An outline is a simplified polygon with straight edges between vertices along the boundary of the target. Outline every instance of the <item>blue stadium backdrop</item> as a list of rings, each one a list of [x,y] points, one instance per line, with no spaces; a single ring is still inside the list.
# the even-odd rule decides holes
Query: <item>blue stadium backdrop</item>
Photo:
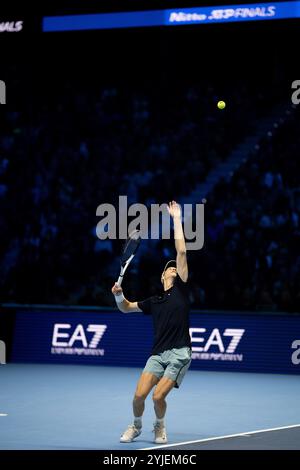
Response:
[[[99,365],[143,367],[151,351],[153,333],[151,319],[143,314],[122,314],[116,311],[74,310],[62,310],[38,309],[17,309],[16,316],[14,338],[12,353],[12,362],[93,364]],[[207,370],[288,373],[300,374],[300,316],[295,315],[257,314],[245,313],[223,314],[217,313],[191,313],[190,331],[193,352],[192,369]]]

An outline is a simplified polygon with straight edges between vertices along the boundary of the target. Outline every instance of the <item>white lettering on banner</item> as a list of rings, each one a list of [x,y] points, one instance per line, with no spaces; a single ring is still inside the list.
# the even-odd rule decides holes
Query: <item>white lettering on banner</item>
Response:
[[[69,331],[62,332],[62,330],[71,330],[72,324],[54,324],[52,343],[51,353],[54,354],[81,355],[104,356],[104,349],[96,349],[101,340],[108,326],[106,325],[89,324],[85,331],[83,324],[78,324],[75,328],[73,334]],[[88,342],[87,333],[93,333],[92,339]],[[81,347],[73,347],[75,342],[81,343]],[[69,339],[66,341],[60,341],[61,338]]]
[[[300,340],[294,340],[291,346],[292,349],[296,349],[296,351],[294,351],[291,357],[292,363],[295,365],[299,365],[300,363]]]
[[[276,16],[276,6],[260,7],[247,7],[242,8],[238,7],[232,8],[212,9],[208,15],[197,12],[197,10],[191,11],[187,13],[183,11],[170,11],[168,20],[170,23],[179,22],[201,22],[208,21],[206,22],[227,20],[233,18],[242,18],[249,19],[262,17],[262,18],[266,17],[267,18]]]
[[[243,354],[233,354],[236,350],[241,339],[245,331],[244,329],[238,329],[226,328],[222,335],[218,328],[214,328],[210,334],[206,342],[204,336],[194,336],[198,334],[206,333],[206,328],[190,328],[191,343],[206,343],[201,346],[192,346],[192,359],[207,360],[243,361]],[[230,337],[232,338],[225,351],[224,342],[227,339],[221,337]],[[220,352],[209,352],[210,348],[216,346]]]
[[[194,342],[201,343],[205,341],[203,337],[198,337],[193,336],[193,333],[205,333],[207,329],[203,328],[191,328],[189,329],[191,340],[191,342]],[[203,351],[203,348],[201,347],[192,347],[192,351]]]
[[[228,353],[233,353],[236,349],[245,331],[244,329],[229,329],[227,328],[223,334],[225,336],[230,336],[233,338],[232,339],[226,351]]]
[[[70,347],[73,346],[74,342],[78,341],[82,341],[81,342],[84,347],[87,347],[88,345],[84,330],[83,325],[79,324],[76,328],[72,336],[70,342],[69,340],[69,345]]]
[[[53,346],[68,346],[68,342],[58,342],[58,338],[69,338],[69,334],[67,333],[60,333],[59,330],[62,329],[66,329],[71,328],[71,325],[69,324],[55,324],[54,327],[52,343]]]
[[[70,348],[52,347],[51,349],[51,353],[54,354],[60,355],[61,354],[72,355],[99,356],[104,356],[105,350],[103,349],[80,348]]]
[[[205,14],[192,13],[176,12],[171,12],[169,19],[169,23],[176,22],[185,22],[189,21],[194,22],[203,21],[207,19],[207,15]]]
[[[90,343],[90,348],[96,348],[100,341],[107,327],[106,325],[98,325],[92,324],[94,325],[89,325],[87,329],[88,332],[93,332],[95,333]]]
[[[200,353],[194,353],[193,351],[192,355],[192,359],[206,360],[210,360],[219,361],[219,360],[226,361],[243,361],[243,354],[232,354],[212,353],[204,353],[206,352]]]
[[[7,21],[9,22],[0,22],[0,33],[3,32],[20,32],[23,28],[23,21],[15,21],[11,22]]]
[[[225,350],[221,337],[219,330],[216,327],[212,332],[204,348],[204,351],[208,351],[211,345],[217,345],[219,348],[220,352],[222,352],[222,354]]]

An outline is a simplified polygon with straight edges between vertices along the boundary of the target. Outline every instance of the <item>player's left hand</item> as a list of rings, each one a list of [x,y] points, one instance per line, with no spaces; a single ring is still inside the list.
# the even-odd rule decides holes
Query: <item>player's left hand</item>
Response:
[[[181,217],[181,209],[180,205],[175,202],[177,201],[171,201],[173,202],[169,202],[168,209],[168,211],[171,217],[175,218],[176,217]]]

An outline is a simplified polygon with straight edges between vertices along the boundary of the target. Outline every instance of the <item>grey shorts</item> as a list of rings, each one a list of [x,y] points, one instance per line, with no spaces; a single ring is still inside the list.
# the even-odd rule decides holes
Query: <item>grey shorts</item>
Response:
[[[188,369],[191,363],[191,358],[192,352],[190,347],[184,347],[180,348],[174,348],[170,350],[167,350],[159,354],[150,356],[142,373],[146,372],[151,373],[159,378],[166,377],[176,382],[175,388],[179,388],[184,376]]]

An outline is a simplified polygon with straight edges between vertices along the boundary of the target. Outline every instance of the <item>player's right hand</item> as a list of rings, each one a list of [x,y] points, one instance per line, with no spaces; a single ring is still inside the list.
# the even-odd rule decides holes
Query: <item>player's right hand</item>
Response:
[[[113,285],[111,292],[112,290],[113,295],[121,295],[123,291],[122,288],[123,287],[121,287],[116,283],[115,282],[114,287]]]

